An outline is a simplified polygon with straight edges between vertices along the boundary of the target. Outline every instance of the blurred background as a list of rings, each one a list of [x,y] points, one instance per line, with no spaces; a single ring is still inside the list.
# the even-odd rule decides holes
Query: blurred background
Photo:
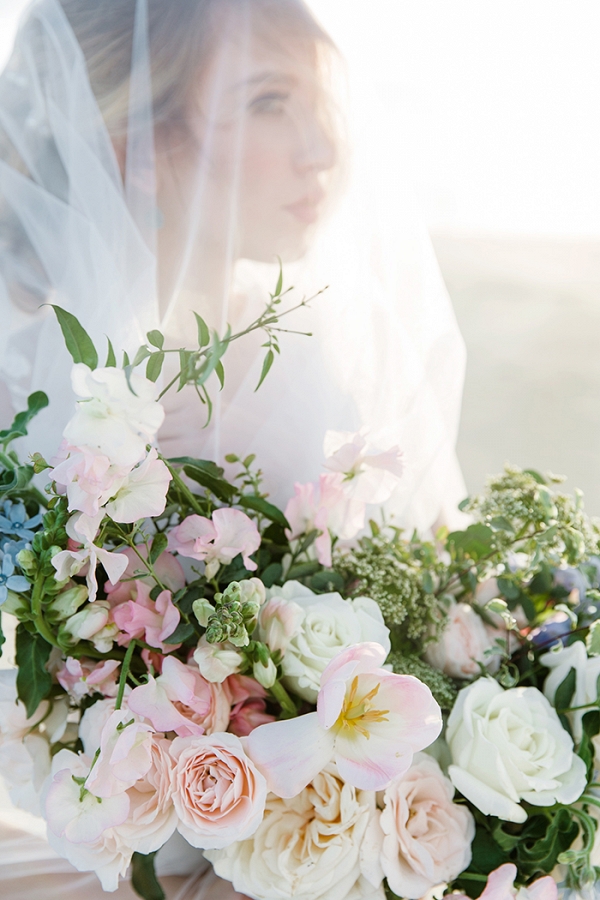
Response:
[[[470,492],[479,489],[486,475],[499,470],[506,460],[568,475],[568,488],[582,487],[589,511],[600,516],[600,95],[600,3],[596,0],[309,0],[356,66],[364,62],[362,77],[388,109],[390,129],[400,129],[414,186],[468,349],[468,366],[458,451]],[[0,66],[8,54],[23,0],[0,0]]]

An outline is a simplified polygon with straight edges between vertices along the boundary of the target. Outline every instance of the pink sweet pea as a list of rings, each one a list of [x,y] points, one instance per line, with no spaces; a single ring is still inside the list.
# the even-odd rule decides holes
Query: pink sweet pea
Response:
[[[254,522],[241,511],[228,508],[222,508],[214,511],[211,519],[196,515],[189,516],[178,526],[172,530],[169,536],[169,549],[176,551],[181,555],[205,562],[207,578],[212,578],[221,564],[229,564],[238,554],[242,555],[245,568],[252,571],[258,567],[249,557],[260,547],[260,535]]]
[[[123,480],[123,473],[127,471],[112,465],[108,457],[85,446],[75,447],[63,442],[58,456],[53,460],[54,468],[49,473],[49,478],[55,482],[60,492],[67,494],[69,511],[80,511],[92,517],[97,515],[101,506],[117,491]]]
[[[343,473],[347,496],[366,503],[380,503],[388,500],[404,470],[401,449],[397,446],[392,447],[386,451],[382,451],[368,444],[365,435],[360,432],[356,433],[329,431],[325,434],[324,450],[326,458],[325,467],[334,472]]]
[[[127,474],[114,494],[113,498],[105,505],[106,513],[117,523],[132,523],[144,518],[159,516],[163,513],[166,505],[166,496],[172,476],[164,462],[158,458],[157,452],[153,447],[142,462]]]
[[[442,728],[441,712],[428,687],[412,676],[393,674],[381,668],[386,658],[385,650],[378,644],[369,642],[351,646],[332,660],[323,672],[317,702],[317,712],[260,726],[247,737],[247,752],[264,773],[271,791],[283,798],[295,797],[333,758],[342,779],[360,789],[373,791],[384,790],[393,779],[405,773],[411,765],[414,752],[424,749],[436,739]]]
[[[164,659],[161,675],[157,679],[149,675],[147,683],[135,688],[128,698],[128,705],[131,710],[149,720],[158,732],[175,731],[179,736],[200,735],[217,731],[225,731],[229,723],[231,700],[231,695],[226,685],[209,683],[201,675],[197,668],[183,664],[172,655]]]
[[[518,870],[514,864],[504,864],[489,874],[487,884],[483,892],[480,896],[480,900],[557,900],[558,896],[557,884],[551,876],[545,876],[538,879],[527,887],[522,887],[517,890],[513,884]],[[452,900],[469,900],[466,896],[462,894],[452,895]]]
[[[172,602],[171,591],[163,590],[154,602],[150,597],[150,587],[141,581],[135,581],[136,595],[135,600],[130,600],[115,607],[112,612],[113,618],[122,633],[116,640],[121,645],[128,644],[132,638],[142,639],[147,643],[163,652],[175,649],[180,644],[166,644],[165,640],[175,631],[180,621],[180,613]]]
[[[57,672],[56,677],[59,684],[78,702],[84,697],[96,693],[101,693],[106,697],[116,697],[117,691],[116,672],[121,664],[116,660],[107,660],[97,663],[84,658],[80,660],[68,657]]]
[[[100,739],[100,753],[86,781],[86,788],[96,796],[102,798],[109,798],[117,796],[130,788],[141,778],[145,776],[151,767],[153,760],[151,748],[153,737],[153,729],[148,725],[136,719],[127,708],[112,712],[102,729]]]
[[[119,581],[106,583],[105,590],[112,606],[134,598],[137,593],[136,581],[141,580],[153,587],[155,583],[149,571],[140,557],[147,559],[148,549],[144,543],[136,546],[137,552],[128,547],[120,554],[128,558],[127,566]],[[164,586],[174,593],[183,588],[186,584],[184,570],[176,557],[165,551],[156,560],[153,567],[157,577]]]
[[[229,731],[240,737],[249,735],[258,726],[275,721],[275,717],[266,712],[266,703],[267,693],[265,689],[252,678],[242,675],[232,675],[226,681],[232,697],[232,706],[229,727]]]

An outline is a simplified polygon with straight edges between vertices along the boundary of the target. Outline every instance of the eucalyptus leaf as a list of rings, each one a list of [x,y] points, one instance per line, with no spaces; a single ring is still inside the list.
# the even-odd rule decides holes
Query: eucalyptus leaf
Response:
[[[76,317],[59,306],[54,304],[50,304],[54,310],[65,341],[66,346],[75,364],[83,363],[93,370],[98,367],[98,354],[90,337]]]
[[[453,532],[448,536],[447,545],[449,549],[454,548],[455,552],[461,552],[466,556],[476,561],[490,553],[493,547],[493,530],[480,522],[469,526],[465,531]]]

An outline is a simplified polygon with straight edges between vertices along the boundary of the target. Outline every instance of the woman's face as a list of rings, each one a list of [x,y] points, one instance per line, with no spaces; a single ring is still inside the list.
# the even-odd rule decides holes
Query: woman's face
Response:
[[[199,228],[211,241],[225,241],[236,256],[271,263],[277,255],[287,262],[301,257],[307,249],[327,196],[327,176],[336,162],[336,152],[323,113],[322,88],[317,79],[315,51],[297,41],[283,50],[264,40],[245,41],[242,29],[221,42],[207,70],[203,74],[189,115],[197,152],[196,198],[206,211],[199,212]]]

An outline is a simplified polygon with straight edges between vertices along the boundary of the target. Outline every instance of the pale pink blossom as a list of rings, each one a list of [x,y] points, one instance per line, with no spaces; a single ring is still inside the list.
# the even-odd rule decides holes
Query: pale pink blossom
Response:
[[[56,675],[57,681],[77,703],[85,697],[99,692],[106,697],[115,697],[118,689],[117,682],[117,671],[120,665],[119,660],[106,660],[99,663],[85,658],[79,659],[68,657],[62,664]]]
[[[171,836],[176,829],[177,817],[172,799],[172,780],[175,763],[169,752],[171,741],[163,738],[155,738],[150,746],[152,763],[148,772],[127,791],[130,802],[129,816],[124,823],[114,829],[115,834],[126,844],[142,854],[149,854],[159,849]]]
[[[56,571],[55,579],[59,582],[66,581],[87,567],[86,579],[90,603],[96,599],[98,587],[96,572],[97,564],[101,563],[111,581],[115,583],[119,581],[127,566],[128,561],[124,554],[109,551],[93,543],[104,513],[101,509],[98,516],[91,518],[80,512],[73,515],[67,522],[66,529],[69,538],[80,545],[81,549],[70,549],[61,551],[52,558],[52,564]]]
[[[379,821],[384,834],[381,856],[382,867],[392,891],[399,896],[416,900],[438,884],[451,881],[470,865],[471,857],[471,844],[475,834],[475,823],[472,815],[466,807],[453,802],[454,788],[449,779],[445,777],[436,760],[422,752],[415,756],[413,764],[405,774],[393,780],[383,795],[383,810]]]
[[[260,638],[269,648],[273,653],[279,652],[283,655],[292,639],[300,630],[304,617],[304,613],[301,607],[292,600],[287,599],[283,596],[275,596],[271,597],[260,610],[258,624]]]
[[[517,874],[517,869],[514,864],[508,863],[501,866],[489,874],[486,887],[478,900],[557,900],[558,896],[557,884],[551,876],[545,876],[538,879],[528,886],[517,889],[514,885],[514,880]],[[463,894],[452,894],[452,900],[470,900]]]
[[[245,753],[239,738],[231,734],[214,734],[209,736],[176,738],[171,745],[170,752],[176,763],[173,778],[173,802],[179,819],[177,829],[192,846],[206,849],[226,847],[233,842],[246,839],[256,831],[263,817],[267,792],[266,781]]]
[[[80,511],[91,517],[96,516],[101,508],[120,487],[126,470],[112,465],[108,457],[85,446],[75,447],[63,442],[59,455],[53,462],[55,467],[48,473],[50,479],[55,482],[60,493],[67,493],[69,511]]]
[[[129,547],[122,551],[122,555],[128,559],[127,566],[121,577],[121,580],[114,583],[110,581],[106,583],[105,590],[108,598],[113,605],[135,598],[137,592],[136,581],[141,580],[153,587],[155,583],[150,572],[144,562],[148,555],[148,548],[144,543],[136,545],[136,551]],[[184,571],[176,557],[165,551],[158,557],[153,566],[156,576],[165,587],[174,593],[183,588],[186,583]]]
[[[266,702],[267,694],[264,688],[253,679],[244,675],[233,675],[228,678],[227,683],[232,699],[232,704],[229,727],[229,731],[240,737],[246,736],[260,725],[275,721],[275,717],[266,712]]]
[[[97,839],[91,842],[79,843],[70,842],[65,836],[59,837],[49,829],[47,837],[50,847],[61,857],[65,859],[77,870],[82,872],[93,871],[105,892],[113,892],[118,890],[121,878],[125,878],[130,865],[133,853],[133,849],[117,836],[117,828],[108,828]]]
[[[158,732],[174,731],[180,736],[210,734],[216,731],[225,731],[229,722],[231,699],[227,686],[211,683],[204,679],[197,668],[184,664],[171,655],[164,659],[162,674],[156,678],[148,675],[148,682],[134,689],[128,699],[128,705],[131,710],[149,720]]]
[[[132,523],[145,518],[160,516],[164,511],[166,504],[166,496],[172,476],[164,462],[158,458],[157,450],[151,448],[145,459],[125,476],[105,507],[106,513],[117,523]]]
[[[193,655],[194,660],[197,664],[202,675],[208,682],[222,683],[230,676],[238,672],[244,658],[233,645],[228,642],[220,643],[210,643],[202,636]]]
[[[363,790],[384,790],[392,779],[405,773],[411,765],[414,753],[427,747],[439,735],[442,725],[441,712],[428,687],[412,676],[393,674],[381,668],[386,659],[386,651],[377,643],[361,643],[344,650],[329,663],[323,672],[317,702],[317,712],[260,726],[246,738],[248,753],[266,776],[271,791],[284,798],[296,796],[332,758],[345,781]]]
[[[381,503],[389,499],[404,471],[402,452],[398,446],[394,446],[385,451],[380,450],[369,444],[364,433],[328,431],[325,436],[324,451],[326,458],[324,465],[330,470],[343,475],[347,495],[353,499],[366,503]]]
[[[255,570],[258,566],[249,557],[259,548],[261,539],[255,523],[244,513],[238,510],[227,508],[221,508],[214,511],[211,519],[196,515],[189,516],[169,533],[169,548],[183,556],[206,562],[206,577],[213,577],[221,564],[228,564],[241,553],[246,570]]]
[[[84,785],[90,771],[91,761],[88,757],[63,749],[54,757],[52,777],[45,791],[44,802],[44,814],[49,830],[59,837],[64,837],[72,844],[95,842],[106,829],[122,824],[127,817],[129,810],[129,799],[126,793],[118,793],[113,796],[102,799],[90,792]]]
[[[105,698],[94,703],[84,711],[79,724],[79,737],[82,741],[84,753],[92,759],[100,747],[102,731],[105,725],[115,710],[116,698]],[[125,690],[125,696],[132,691],[128,685]]]
[[[451,677],[459,679],[471,679],[481,674],[480,663],[493,671],[498,669],[501,650],[494,651],[494,639],[501,634],[486,626],[481,618],[469,604],[454,602],[448,610],[448,618],[440,639],[427,647],[425,658],[428,663]]]
[[[117,640],[120,645],[129,644],[132,638],[142,639],[147,643],[163,652],[174,649],[180,644],[165,644],[166,639],[175,631],[180,621],[180,613],[173,603],[171,592],[167,590],[161,591],[156,600],[151,599],[149,586],[141,581],[135,581],[136,593],[136,600],[130,600],[115,607],[112,612],[114,621],[122,633]]]
[[[113,712],[103,726],[100,737],[100,752],[86,782],[86,788],[100,798],[111,798],[126,791],[148,772],[152,764],[151,748],[153,739],[153,729],[147,724],[136,719],[126,707]]]
[[[154,439],[164,419],[164,408],[157,402],[158,386],[137,373],[130,374],[129,381],[124,370],[110,367],[91,370],[85,365],[80,363],[73,366],[71,376],[73,390],[80,399],[77,404],[77,411],[64,429],[64,436],[69,443],[78,447],[87,446],[107,456],[113,464],[128,467],[136,465],[146,455],[146,445]]]

